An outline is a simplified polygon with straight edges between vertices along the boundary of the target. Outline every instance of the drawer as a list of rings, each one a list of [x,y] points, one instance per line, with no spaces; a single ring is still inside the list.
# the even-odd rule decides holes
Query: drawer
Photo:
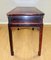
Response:
[[[9,16],[9,22],[24,22],[22,23],[27,22],[39,23],[42,21],[42,16]]]

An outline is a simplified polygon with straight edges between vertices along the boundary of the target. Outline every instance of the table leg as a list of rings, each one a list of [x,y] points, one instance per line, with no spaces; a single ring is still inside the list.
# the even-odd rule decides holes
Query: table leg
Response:
[[[41,53],[42,43],[42,37],[43,29],[43,25],[40,26],[39,37],[39,49],[38,54],[40,57]]]
[[[9,37],[10,47],[11,55],[13,56],[14,55],[13,46],[12,35],[12,31],[10,26],[8,25]]]

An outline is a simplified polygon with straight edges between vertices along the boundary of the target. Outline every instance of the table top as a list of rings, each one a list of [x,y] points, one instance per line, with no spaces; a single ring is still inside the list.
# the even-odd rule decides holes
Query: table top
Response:
[[[15,8],[9,12],[8,11],[7,16],[35,16],[40,15],[40,16],[45,14],[38,9],[34,7],[17,7]]]

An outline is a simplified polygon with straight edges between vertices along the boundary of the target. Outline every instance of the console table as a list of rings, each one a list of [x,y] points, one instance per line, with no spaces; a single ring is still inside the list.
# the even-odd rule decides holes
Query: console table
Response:
[[[12,57],[14,54],[13,46],[12,35],[12,31],[11,27],[33,27],[31,28],[35,27],[39,27],[39,48],[38,53],[39,57],[41,54],[42,40],[43,26],[43,19],[44,13],[37,9],[38,8],[32,7],[16,7],[16,8],[7,13],[8,19],[8,27],[9,35],[10,49]]]

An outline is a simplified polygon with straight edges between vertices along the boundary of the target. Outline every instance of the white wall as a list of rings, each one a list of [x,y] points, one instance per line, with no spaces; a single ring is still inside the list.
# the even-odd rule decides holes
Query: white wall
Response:
[[[51,24],[51,0],[39,0],[36,6],[37,7],[42,11],[45,13],[44,19],[44,23],[45,23],[49,24],[47,23]]]
[[[25,6],[23,7],[28,6],[26,7],[30,6],[33,7],[31,6],[36,6],[38,8],[45,13],[44,19],[44,23],[51,23],[51,0],[39,0],[37,4],[35,5],[34,4],[34,0],[17,0],[17,5],[14,1],[10,0],[0,0],[0,23],[7,23],[8,21],[7,16],[7,12],[8,12],[17,6]]]

